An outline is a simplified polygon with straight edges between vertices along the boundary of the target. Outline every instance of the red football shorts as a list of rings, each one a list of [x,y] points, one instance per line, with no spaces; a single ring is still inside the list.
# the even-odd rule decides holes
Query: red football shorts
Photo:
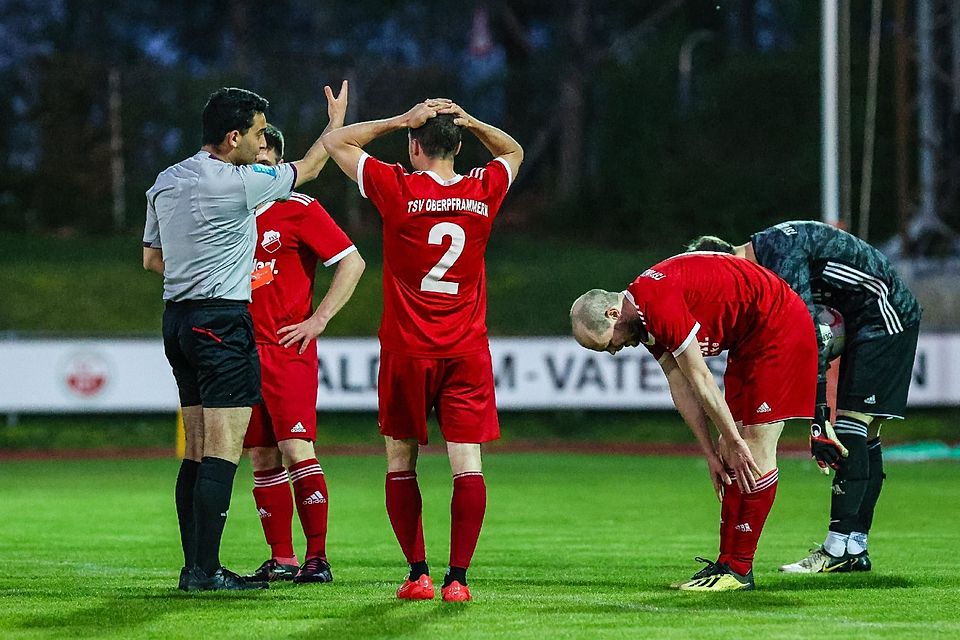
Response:
[[[416,438],[422,445],[427,443],[427,417],[431,409],[436,409],[442,435],[447,442],[466,443],[481,443],[498,439],[500,434],[495,398],[494,381],[490,351],[486,350],[465,356],[449,358],[423,358],[403,355],[381,350],[378,384],[379,409],[378,418],[381,434],[397,439]]]
[[[311,344],[303,354],[298,354],[298,344],[287,348],[276,345],[257,344],[261,366],[262,403],[254,406],[243,447],[275,447],[278,441],[297,438],[313,442],[316,438],[316,408],[318,388],[318,359],[315,344]]]
[[[782,309],[777,313],[769,315],[743,343],[730,351],[724,379],[726,401],[737,425],[747,426],[771,423],[794,418],[812,418],[815,404],[818,363],[818,348],[810,315],[806,307],[798,297],[790,296]]]

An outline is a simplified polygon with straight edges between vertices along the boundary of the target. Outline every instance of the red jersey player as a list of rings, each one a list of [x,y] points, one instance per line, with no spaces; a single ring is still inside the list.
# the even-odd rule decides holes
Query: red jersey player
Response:
[[[574,336],[583,347],[613,354],[625,346],[644,345],[659,362],[667,378],[676,407],[693,432],[706,457],[714,486],[722,501],[719,557],[687,581],[673,585],[683,590],[710,591],[754,589],[752,563],[762,528],[774,500],[777,484],[776,445],[786,419],[812,417],[815,401],[818,346],[809,326],[809,315],[803,301],[777,275],[744,259],[712,252],[695,252],[672,257],[646,270],[621,294],[594,289],[579,297],[570,310]],[[703,358],[729,349],[724,398]],[[720,440],[715,446],[709,432],[708,419],[720,430]]]
[[[493,222],[522,161],[522,148],[510,135],[477,120],[447,99],[431,99],[394,118],[352,125],[327,133],[323,143],[332,157],[380,212],[384,230],[384,309],[380,331],[381,355],[378,385],[380,431],[385,437],[387,458],[386,503],[391,524],[411,569],[396,595],[405,599],[433,599],[434,590],[426,562],[421,518],[422,502],[415,469],[419,445],[427,443],[427,414],[435,408],[447,449],[453,476],[450,562],[441,594],[445,601],[469,601],[466,573],[478,540],[487,501],[481,463],[480,444],[500,437],[485,320],[486,304],[484,253]],[[398,164],[386,164],[362,151],[365,145],[381,135],[408,128],[410,161],[415,171],[411,174]],[[462,129],[472,132],[494,156],[494,160],[461,176],[454,171],[454,156],[459,152]]]
[[[255,478],[254,498],[272,556],[250,578],[257,580],[292,580],[298,583],[333,581],[325,550],[329,497],[324,476],[315,454],[318,359],[315,340],[351,296],[366,265],[350,240],[315,199],[294,192],[288,200],[269,202],[256,210],[258,239],[255,251],[251,311],[262,374],[262,403],[254,407],[243,446],[249,449]],[[259,163],[274,166],[283,160],[283,135],[276,127],[268,126],[265,134],[266,146],[257,158]],[[311,314],[314,278],[318,261],[327,267],[337,264],[330,287],[315,311]],[[299,568],[292,544],[292,522],[294,501],[308,543],[303,564]],[[330,120],[335,127],[343,123],[343,114]]]

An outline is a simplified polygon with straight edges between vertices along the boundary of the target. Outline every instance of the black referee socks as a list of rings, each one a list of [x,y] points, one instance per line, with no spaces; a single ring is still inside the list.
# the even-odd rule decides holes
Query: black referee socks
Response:
[[[237,465],[224,459],[209,457],[203,457],[200,465],[195,489],[194,502],[197,536],[196,565],[209,576],[216,572],[221,566],[219,556],[220,543],[229,507]]]
[[[178,474],[175,487],[175,499],[185,566],[189,569],[195,565],[196,559],[196,523],[194,513],[194,499],[195,489],[200,463],[193,460],[183,459]]]

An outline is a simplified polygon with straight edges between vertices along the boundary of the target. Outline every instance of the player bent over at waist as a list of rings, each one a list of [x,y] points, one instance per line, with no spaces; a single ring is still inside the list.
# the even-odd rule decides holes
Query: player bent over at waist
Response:
[[[736,247],[718,238],[705,235],[691,243],[690,250],[726,251],[768,268],[785,280],[806,303],[815,335],[819,334],[817,303],[825,303],[840,313],[844,319],[845,341],[839,366],[836,424],[831,428],[826,389],[828,360],[825,343],[821,343],[815,418],[811,426],[811,453],[826,474],[834,468],[828,529],[824,542],[803,559],[780,566],[781,571],[800,574],[869,571],[873,567],[866,544],[885,477],[880,436],[881,427],[887,420],[904,418],[918,339],[922,308],[885,255],[856,236],[818,221],[800,220],[781,223],[751,235],[749,242]],[[844,448],[839,457],[831,445],[824,445],[819,434],[833,432]]]
[[[771,272],[734,256],[715,254],[686,254],[667,259],[646,270],[621,293],[593,289],[575,300],[570,312],[573,334],[584,348],[616,354],[622,347],[643,345],[656,358],[666,376],[676,408],[691,429],[707,461],[711,480],[721,503],[720,545],[718,559],[675,586],[687,591],[753,590],[753,561],[759,538],[775,498],[778,481],[776,454],[778,440],[786,419],[813,417],[817,347],[803,301]],[[730,350],[722,394],[703,357]],[[721,435],[715,444],[708,429],[711,421]]]

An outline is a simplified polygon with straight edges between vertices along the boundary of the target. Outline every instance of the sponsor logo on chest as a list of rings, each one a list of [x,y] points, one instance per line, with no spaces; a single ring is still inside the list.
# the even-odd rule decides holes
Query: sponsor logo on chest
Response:
[[[278,274],[278,270],[276,264],[276,257],[268,261],[261,261],[254,259],[254,266],[253,271],[255,272],[271,271],[274,275]]]
[[[279,273],[277,266],[277,258],[275,257],[269,260],[259,260],[255,257],[253,261],[252,284],[254,290],[264,285],[268,284],[273,281],[273,276]],[[274,253],[281,248],[280,232],[273,230],[268,230],[263,232],[262,239],[260,243],[261,247],[269,253]]]

